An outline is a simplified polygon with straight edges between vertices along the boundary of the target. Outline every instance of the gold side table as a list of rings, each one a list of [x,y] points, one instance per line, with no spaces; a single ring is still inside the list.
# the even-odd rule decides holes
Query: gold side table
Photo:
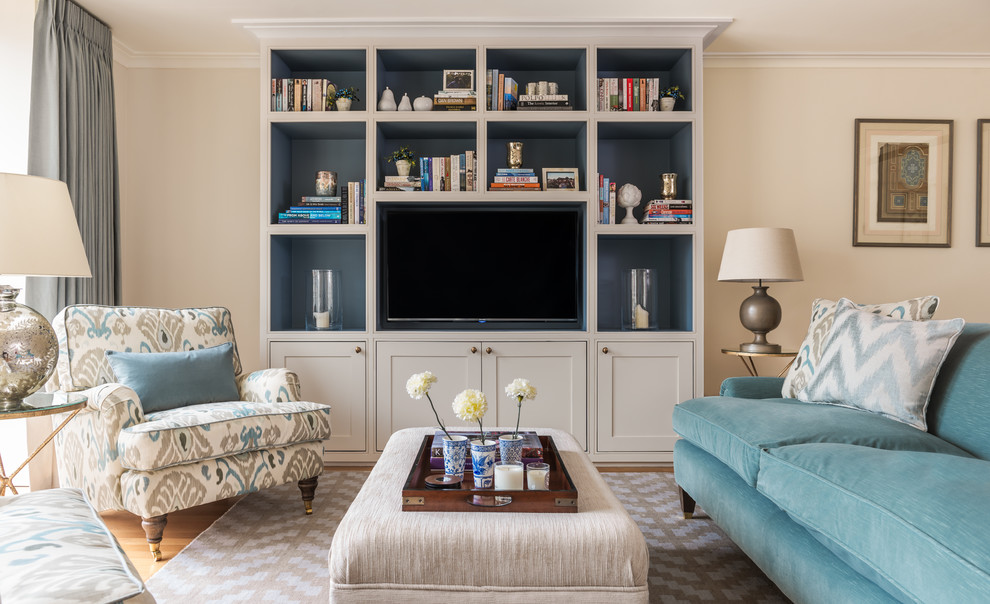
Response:
[[[38,393],[30,397],[32,402],[25,402],[14,408],[0,410],[0,420],[29,418],[69,412],[69,416],[51,431],[50,435],[8,476],[3,465],[2,458],[0,458],[0,496],[4,495],[8,487],[13,494],[18,494],[13,482],[14,478],[55,436],[70,421],[86,406],[88,399],[83,395]]]
[[[760,358],[784,358],[791,357],[791,363],[798,354],[796,351],[792,352],[788,351],[775,353],[757,352],[748,352],[735,349],[730,349],[722,348],[721,353],[738,357],[742,362],[746,368],[750,376],[759,376],[755,363],[755,359]],[[783,377],[791,366],[789,362],[781,371],[777,377]]]

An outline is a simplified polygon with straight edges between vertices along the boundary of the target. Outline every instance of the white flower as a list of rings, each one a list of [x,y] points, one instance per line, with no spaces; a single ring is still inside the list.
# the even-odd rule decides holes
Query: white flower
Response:
[[[452,403],[452,407],[457,417],[464,421],[480,421],[487,411],[487,401],[485,395],[480,391],[471,389],[467,389],[458,394]]]
[[[437,378],[429,371],[412,375],[408,380],[406,386],[407,392],[412,399],[419,400],[423,398],[428,392],[433,383],[437,382]]]
[[[523,400],[531,400],[535,399],[537,392],[527,379],[515,378],[512,383],[505,387],[505,394],[511,398],[520,402]]]

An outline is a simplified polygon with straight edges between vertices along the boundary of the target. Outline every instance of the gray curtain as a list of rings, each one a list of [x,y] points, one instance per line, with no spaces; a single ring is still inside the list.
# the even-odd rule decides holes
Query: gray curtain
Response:
[[[111,32],[109,27],[71,0],[39,0],[35,19],[28,168],[29,174],[57,179],[66,183],[72,200],[93,278],[33,278],[28,281],[25,294],[27,304],[51,319],[64,306],[81,303],[117,305],[120,297],[119,254],[119,204]],[[44,225],[39,225],[39,246],[44,244]]]

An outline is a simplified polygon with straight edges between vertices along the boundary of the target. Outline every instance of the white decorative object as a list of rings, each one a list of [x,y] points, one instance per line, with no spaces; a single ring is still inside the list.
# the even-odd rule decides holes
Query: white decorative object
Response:
[[[408,160],[396,160],[395,163],[398,176],[408,176],[412,165],[412,162]]]
[[[412,106],[408,94],[404,93],[402,98],[397,108],[398,111],[412,111]]]
[[[382,95],[377,108],[381,111],[395,111],[397,107],[393,93],[387,86]]]
[[[494,488],[497,490],[523,490],[524,477],[523,466],[521,462],[514,462],[500,461],[495,463],[494,478]]]
[[[676,99],[672,97],[661,97],[660,100],[660,111],[673,111]]]
[[[640,189],[632,184],[628,183],[619,188],[617,199],[619,205],[625,209],[625,217],[622,219],[621,224],[637,224],[637,221],[633,214],[633,208],[639,206],[642,196]]]
[[[338,111],[350,111],[352,104],[352,99],[342,97],[335,100],[336,107]]]
[[[413,107],[415,111],[432,111],[433,107],[433,100],[425,96],[421,96],[416,98],[413,102]]]
[[[549,465],[545,463],[531,463],[526,466],[527,490],[549,490]]]

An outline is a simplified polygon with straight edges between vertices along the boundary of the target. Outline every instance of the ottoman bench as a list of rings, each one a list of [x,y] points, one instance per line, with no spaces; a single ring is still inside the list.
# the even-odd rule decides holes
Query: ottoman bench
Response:
[[[598,604],[647,603],[648,552],[642,533],[598,473],[575,439],[563,430],[539,429],[538,433],[552,436],[578,492],[578,513],[402,512],[402,488],[424,436],[434,432],[429,428],[412,428],[393,433],[371,474],[335,531],[329,554],[330,602],[343,604],[391,601],[431,603],[453,598],[460,603],[489,602],[531,604],[535,601]]]
[[[146,604],[155,602],[133,566],[96,512],[78,489],[59,488],[0,498],[0,600],[5,604],[56,602],[63,604],[81,603],[92,604],[119,602],[130,604]]]

